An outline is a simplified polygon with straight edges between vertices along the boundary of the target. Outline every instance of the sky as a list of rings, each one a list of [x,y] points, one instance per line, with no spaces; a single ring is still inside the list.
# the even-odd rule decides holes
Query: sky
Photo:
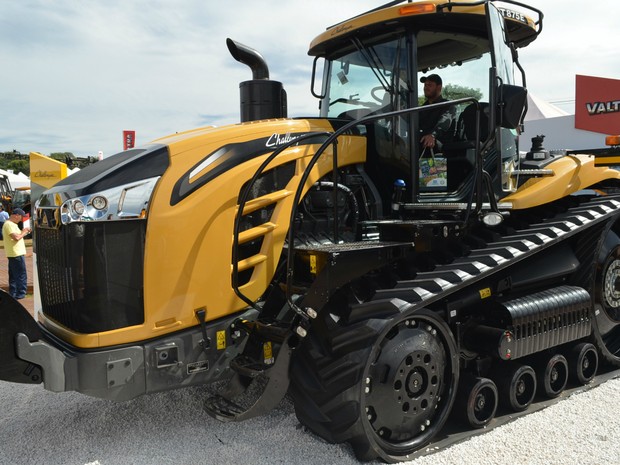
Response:
[[[226,39],[230,38],[257,49],[267,60],[271,78],[282,82],[288,94],[289,116],[317,116],[319,103],[310,93],[312,58],[307,55],[308,44],[328,26],[380,5],[387,1],[355,0],[230,0],[226,2],[199,0],[0,0],[0,151],[38,152],[42,153],[71,152],[80,157],[95,156],[101,150],[106,157],[122,150],[122,130],[135,130],[137,146],[165,135],[202,126],[231,124],[239,121],[239,82],[251,79],[251,69],[233,60],[226,46]],[[620,79],[620,27],[616,24],[620,6],[617,0],[529,0],[530,4],[544,12],[543,32],[536,41],[518,53],[527,74],[527,88],[533,95],[574,114],[575,74]]]

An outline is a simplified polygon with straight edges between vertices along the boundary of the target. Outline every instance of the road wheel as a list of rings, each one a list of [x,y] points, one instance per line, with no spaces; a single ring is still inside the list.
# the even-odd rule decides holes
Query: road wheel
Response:
[[[595,299],[593,325],[593,341],[600,353],[602,359],[615,366],[620,366],[620,238],[613,228],[608,230],[599,252],[598,256],[595,281]],[[620,223],[615,223],[614,228],[620,227]]]
[[[562,354],[556,354],[549,357],[542,357],[536,366],[538,393],[548,398],[554,398],[559,396],[565,388],[569,377],[569,369],[567,360]]]
[[[584,385],[591,381],[595,376],[598,368],[598,356],[597,351],[593,344],[587,343],[581,343],[576,346],[571,348],[567,355],[570,379],[576,384],[580,385]]]
[[[459,390],[453,410],[456,417],[464,423],[475,428],[482,428],[489,424],[495,416],[498,404],[498,390],[496,385],[490,378],[476,377],[471,376],[461,380]]]
[[[498,389],[500,402],[504,407],[516,412],[520,412],[526,410],[530,405],[534,399],[536,392],[537,385],[535,372],[532,367],[512,362],[500,368],[495,375],[495,379]]]
[[[409,311],[407,305],[391,318],[372,318],[343,328],[328,338],[309,336],[298,349],[291,370],[291,392],[298,418],[302,423],[330,442],[350,442],[359,460],[370,460],[378,457],[389,462],[408,460],[410,454],[429,443],[444,425],[453,404],[458,382],[458,355],[452,334],[442,319],[433,312],[425,310]]]

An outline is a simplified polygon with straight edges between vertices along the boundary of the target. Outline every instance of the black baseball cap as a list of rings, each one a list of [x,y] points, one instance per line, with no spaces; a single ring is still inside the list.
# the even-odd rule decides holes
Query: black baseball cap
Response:
[[[20,208],[17,208],[13,209],[12,213],[18,215],[23,216],[21,217],[25,216],[25,212],[21,209]]]
[[[431,74],[427,76],[423,76],[420,78],[420,82],[423,83],[427,81],[425,80],[430,80],[430,81],[435,83],[438,85],[442,85],[442,80],[440,76],[436,74]]]

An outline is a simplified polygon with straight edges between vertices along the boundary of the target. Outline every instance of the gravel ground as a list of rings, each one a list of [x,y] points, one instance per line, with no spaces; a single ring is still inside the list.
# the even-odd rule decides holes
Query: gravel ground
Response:
[[[267,416],[240,423],[224,424],[209,417],[202,411],[202,402],[207,394],[207,388],[191,388],[146,396],[123,403],[94,399],[75,393],[49,393],[40,387],[0,382],[0,464],[108,465],[209,464],[225,465],[298,464],[358,464],[348,446],[328,444],[299,425],[290,402],[286,399]],[[620,379],[616,378],[591,389],[583,390],[546,408],[443,450],[406,463],[418,465],[466,464],[563,464],[598,465],[620,463]]]

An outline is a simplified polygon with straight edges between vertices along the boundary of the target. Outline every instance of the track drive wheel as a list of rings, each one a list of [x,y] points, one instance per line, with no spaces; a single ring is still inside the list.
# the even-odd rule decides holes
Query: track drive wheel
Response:
[[[496,414],[498,403],[498,390],[496,385],[490,378],[476,377],[470,376],[460,380],[459,390],[453,410],[455,415],[463,422],[474,428],[482,428],[489,424]]]
[[[598,254],[595,285],[595,302],[593,324],[593,341],[600,353],[603,360],[615,366],[620,366],[620,237],[613,229],[620,229],[620,223],[616,223],[613,228],[608,230]]]
[[[509,363],[508,365],[499,370],[496,374],[496,380],[500,398],[500,403],[505,407],[513,411],[518,412],[526,410],[530,405],[534,399],[537,385],[535,372],[531,366],[514,363]]]
[[[580,385],[584,385],[591,381],[596,374],[598,366],[598,354],[596,349],[593,344],[587,343],[580,343],[571,349],[567,356],[570,377],[573,382]]]
[[[324,339],[311,334],[297,350],[291,370],[291,392],[299,421],[330,442],[349,442],[359,460],[371,460],[378,457],[385,461],[392,462],[407,460],[412,453],[430,442],[443,426],[452,408],[458,383],[458,355],[455,342],[449,328],[439,316],[428,310],[408,311],[409,305],[404,305],[392,318],[371,318],[345,327]]]

